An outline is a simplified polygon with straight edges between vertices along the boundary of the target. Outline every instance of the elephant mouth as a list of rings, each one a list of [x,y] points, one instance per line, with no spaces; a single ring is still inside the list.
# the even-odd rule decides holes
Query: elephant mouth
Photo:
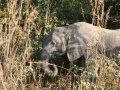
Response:
[[[53,55],[56,55],[61,56],[65,54],[67,52],[64,52],[60,50],[59,51],[55,51],[54,50]]]

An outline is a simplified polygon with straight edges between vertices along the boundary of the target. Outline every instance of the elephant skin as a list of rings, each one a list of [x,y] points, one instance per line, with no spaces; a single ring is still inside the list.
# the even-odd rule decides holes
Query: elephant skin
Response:
[[[90,56],[94,56],[96,53],[97,50],[97,53],[102,53],[106,52],[106,56],[110,57],[112,53],[112,56],[115,52],[115,54],[119,54],[120,48],[120,33],[119,29],[117,30],[112,30],[106,29],[99,27],[93,25],[85,22],[79,22],[66,26],[60,27],[56,27],[51,31],[46,40],[44,43],[42,52],[41,57],[41,61],[44,62],[49,62],[49,59],[54,55],[58,55],[60,56],[65,54],[66,52],[67,54],[67,56],[70,62],[72,62],[84,55],[87,58],[85,59],[90,59]],[[54,65],[54,67],[56,71],[49,71],[45,69],[46,65],[44,63],[42,66],[46,73],[53,73],[51,74],[47,74],[50,76],[55,76],[57,75],[57,71],[55,67]]]

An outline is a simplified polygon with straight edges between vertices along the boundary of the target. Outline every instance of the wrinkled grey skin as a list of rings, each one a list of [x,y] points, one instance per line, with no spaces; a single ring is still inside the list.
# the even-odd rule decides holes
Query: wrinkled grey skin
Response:
[[[62,27],[57,27],[52,30],[44,44],[43,50],[41,56],[41,60],[44,62],[49,62],[50,57],[53,55],[62,55],[66,53],[67,53],[68,58],[70,62],[71,62],[79,58],[83,55],[88,59],[89,59],[91,55],[95,54],[95,52],[96,48],[98,52],[101,53],[105,51],[107,56],[110,57],[110,55],[113,54],[113,53],[118,54],[120,50],[120,31],[118,30],[110,30],[98,27],[91,24],[89,24],[85,22],[77,22],[79,23],[74,23],[74,24]],[[54,64],[53,69],[54,67],[53,71],[49,69],[49,64],[43,64],[42,66],[46,73],[50,76],[56,76],[58,71],[57,72],[57,68]],[[110,54],[110,51],[112,53]]]

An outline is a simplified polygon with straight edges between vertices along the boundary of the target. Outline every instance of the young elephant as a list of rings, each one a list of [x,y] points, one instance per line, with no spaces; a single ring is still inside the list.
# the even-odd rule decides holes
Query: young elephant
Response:
[[[93,59],[94,55],[96,58],[96,51],[99,53],[107,52],[106,56],[110,57],[110,55],[114,53],[117,54],[119,53],[120,49],[120,31],[118,30],[110,30],[98,27],[91,24],[89,24],[85,22],[77,22],[79,23],[74,23],[74,24],[62,27],[57,27],[52,30],[48,36],[48,37],[44,43],[44,45],[41,56],[41,61],[46,63],[42,64],[42,67],[49,76],[56,76],[58,71],[57,72],[57,68],[55,65],[51,65],[47,63],[49,60],[52,55],[62,55],[66,53],[67,53],[68,58],[70,62],[74,61],[84,55],[87,58],[85,59],[90,59],[91,55]],[[53,66],[52,69],[48,67],[50,66],[48,65]]]

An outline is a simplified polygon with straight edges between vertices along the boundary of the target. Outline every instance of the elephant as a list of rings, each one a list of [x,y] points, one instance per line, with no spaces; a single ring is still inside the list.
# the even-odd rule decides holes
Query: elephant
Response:
[[[108,57],[119,59],[113,56],[114,52],[115,54],[119,54],[120,48],[120,31],[118,30],[112,30],[103,28],[96,26],[93,25],[85,22],[78,22],[66,26],[58,27],[53,28],[49,34],[43,45],[43,48],[41,54],[41,62],[44,62],[41,67],[42,67],[45,72],[46,73],[50,76],[56,76],[58,72],[57,67],[58,66],[49,64],[49,59],[54,55],[63,56],[61,55],[67,54],[67,56],[70,62],[72,62],[81,57],[81,56],[85,56],[87,61],[87,59],[89,60],[91,56],[93,58],[97,56],[96,52],[97,50],[97,53],[103,53],[105,52]]]

